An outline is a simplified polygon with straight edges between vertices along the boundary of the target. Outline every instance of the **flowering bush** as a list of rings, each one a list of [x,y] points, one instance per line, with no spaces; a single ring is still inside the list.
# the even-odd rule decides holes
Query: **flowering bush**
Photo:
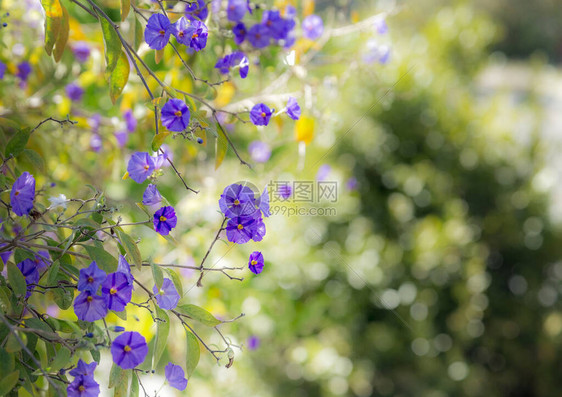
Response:
[[[2,160],[0,180],[5,196],[0,202],[1,229],[0,332],[3,379],[0,383],[0,395],[23,388],[30,394],[42,393],[95,396],[101,391],[95,371],[103,352],[110,352],[113,361],[108,382],[117,395],[135,395],[143,388],[141,375],[163,368],[159,360],[164,357],[172,322],[183,327],[186,358],[182,365],[170,361],[162,372],[171,386],[184,391],[204,349],[219,363],[232,367],[237,346],[220,329],[243,316],[217,316],[186,300],[181,276],[176,269],[198,273],[197,286],[201,288],[205,275],[214,272],[242,281],[231,273],[247,267],[218,267],[206,261],[218,240],[239,244],[262,242],[266,234],[270,192],[241,183],[228,184],[218,200],[222,223],[201,254],[200,264],[157,263],[143,246],[149,240],[180,246],[188,223],[171,188],[179,185],[191,201],[198,198],[197,178],[186,165],[210,158],[214,142],[215,170],[222,165],[230,148],[242,167],[251,167],[243,151],[237,148],[231,134],[236,125],[252,126],[253,144],[248,150],[255,163],[265,163],[271,155],[270,145],[260,140],[263,129],[288,126],[295,129],[297,143],[304,149],[314,135],[311,110],[299,106],[300,90],[285,93],[263,90],[236,103],[231,101],[238,84],[261,77],[274,79],[267,70],[271,57],[291,59],[279,76],[287,81],[293,72],[294,58],[315,53],[315,41],[327,36],[321,16],[287,5],[264,8],[246,0],[173,2],[122,1],[120,11],[95,0],[42,0],[42,10],[27,10],[43,14],[45,53],[32,50],[37,37],[21,37],[29,48],[18,42],[19,32],[15,30],[3,38],[10,47],[20,48],[17,63],[0,51],[1,92],[14,94],[11,103],[3,95],[0,121]],[[267,254],[255,250],[249,255],[248,270],[257,275],[265,271]],[[134,327],[134,319],[140,311],[156,325],[154,336]],[[116,186],[134,206],[120,205],[105,192],[107,185]],[[205,326],[220,337],[220,345],[206,341],[207,332],[200,329]],[[30,32],[39,33],[37,19],[29,18]],[[62,135],[58,136],[53,124],[61,127]],[[72,184],[81,186],[76,192],[68,188]]]

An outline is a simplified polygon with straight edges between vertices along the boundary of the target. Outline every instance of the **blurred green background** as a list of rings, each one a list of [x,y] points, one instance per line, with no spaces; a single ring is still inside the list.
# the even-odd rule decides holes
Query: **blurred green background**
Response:
[[[198,264],[220,222],[217,200],[225,185],[247,179],[261,188],[272,181],[317,181],[319,168],[324,167],[326,181],[338,182],[337,202],[285,203],[288,208],[336,208],[333,216],[273,216],[266,220],[267,234],[263,242],[235,248],[218,244],[208,261],[219,266],[243,266],[252,250],[259,249],[267,259],[264,272],[257,277],[245,270],[243,282],[231,281],[217,273],[206,276],[203,288],[194,287],[198,274],[184,272],[186,298],[228,319],[244,311],[246,317],[222,329],[232,341],[246,345],[231,368],[217,367],[211,356],[205,353],[184,395],[219,396],[434,396],[559,396],[562,389],[562,314],[558,296],[562,291],[562,217],[559,150],[562,125],[562,6],[556,1],[344,1],[317,1],[316,10],[331,26],[341,26],[384,12],[390,33],[354,31],[332,38],[289,83],[277,82],[280,92],[305,91],[300,100],[306,115],[315,119],[314,137],[309,146],[295,142],[291,123],[280,121],[265,131],[237,125],[230,134],[245,155],[250,142],[259,138],[273,145],[272,159],[250,171],[241,166],[230,151],[220,170],[214,171],[213,149],[170,139],[168,143],[189,182],[202,190],[198,196],[186,195],[173,174],[163,175],[159,188],[181,213],[177,247],[155,238],[151,230],[134,232],[142,239],[141,253],[163,263]],[[61,180],[51,193],[85,194],[84,179],[106,190],[108,200],[135,221],[143,218],[134,206],[145,187],[121,181],[127,156],[108,138],[101,153],[73,151],[70,147],[88,147],[91,135],[53,129],[51,138],[35,137],[35,149],[59,154],[48,161],[42,181]],[[40,118],[37,103],[26,99],[29,95],[48,99],[50,108],[64,116],[72,106],[56,92],[77,75],[76,70],[55,68],[30,47],[45,81],[55,76],[61,84],[33,90],[33,79],[26,95],[12,97],[16,116]],[[88,87],[81,122],[96,110],[104,114],[105,129],[115,129],[110,117],[119,117],[93,73],[100,73],[103,54],[96,52],[90,72],[83,70],[80,79]],[[283,67],[278,53],[260,60],[265,71],[260,81],[245,81],[219,91],[216,103],[226,104],[267,88]],[[128,144],[130,151],[146,147],[152,138],[149,108],[140,102],[135,109],[141,127]],[[363,62],[369,39],[391,46],[391,59],[386,65]],[[171,333],[166,359],[183,360],[179,328]],[[126,88],[120,110],[132,107],[142,89]],[[148,316],[139,314],[138,329],[147,334],[155,329]],[[145,382],[157,389],[161,378],[147,375]],[[151,64],[160,73],[173,81],[173,73]],[[257,348],[247,349],[249,337],[259,340]],[[111,181],[106,187],[95,184],[101,180]],[[207,334],[212,342],[219,342],[217,335]]]

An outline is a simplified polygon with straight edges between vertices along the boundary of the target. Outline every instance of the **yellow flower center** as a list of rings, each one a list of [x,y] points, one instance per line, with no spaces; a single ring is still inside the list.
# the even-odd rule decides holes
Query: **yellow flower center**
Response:
[[[94,280],[92,276],[89,276],[87,280],[89,282],[87,283],[92,283]]]
[[[160,216],[159,220],[162,222],[164,222],[168,219],[164,216]]]
[[[165,35],[165,30],[161,29],[159,32],[160,35]]]
[[[144,168],[145,171],[149,170],[150,166],[149,165],[145,165]]]
[[[21,191],[17,190],[16,189],[15,196],[17,196],[21,193],[19,192]]]
[[[80,385],[78,389],[81,393],[82,392],[85,391],[85,387],[84,385]]]
[[[179,110],[174,113],[174,114],[176,117],[180,117],[182,116],[182,112]]]
[[[113,295],[117,293],[117,290],[115,288],[111,288],[109,292],[110,292],[111,295]]]
[[[93,301],[93,297],[92,296],[88,296],[87,298],[87,302],[92,302]]]
[[[194,39],[198,37],[198,35],[199,34],[195,33],[192,35],[192,39]]]
[[[251,265],[255,266],[257,263],[257,261],[256,260],[252,260],[251,263]]]
[[[266,117],[266,113],[264,112],[262,112],[261,115],[261,117],[265,118]]]
[[[132,350],[130,346],[129,345],[125,345],[123,349],[125,352],[130,352]]]
[[[234,202],[234,205],[239,205],[240,203],[240,202],[237,198]]]
[[[242,224],[238,224],[237,228],[240,230],[244,229],[243,228],[243,225]]]
[[[184,32],[182,31],[180,31],[178,35],[180,35],[178,36],[183,38],[184,36]]]

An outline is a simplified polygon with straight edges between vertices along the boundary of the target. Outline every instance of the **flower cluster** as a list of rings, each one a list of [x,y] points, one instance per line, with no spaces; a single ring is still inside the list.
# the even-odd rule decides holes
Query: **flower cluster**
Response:
[[[87,364],[81,359],[78,362],[76,367],[69,372],[70,376],[74,376],[74,380],[67,386],[67,397],[94,397],[99,395],[100,389],[99,385],[94,378],[94,371],[98,363],[94,362]]]
[[[257,103],[259,104],[254,105],[250,111],[250,119],[253,124],[257,126],[266,126],[268,125],[273,114],[275,110],[262,103]],[[298,120],[301,115],[301,109],[295,97],[289,97],[286,107],[278,113],[286,113],[290,118],[294,120]]]
[[[80,292],[74,302],[74,310],[79,320],[91,322],[104,318],[109,310],[118,311],[123,311],[131,299],[133,288],[133,277],[130,270],[130,267],[124,257],[119,256],[119,265],[117,271],[108,275],[98,267],[94,260],[89,267],[80,270],[77,288]],[[101,286],[101,294],[97,293]]]
[[[256,241],[261,241],[267,232],[261,215],[269,217],[269,198],[267,190],[257,197],[253,190],[249,187],[241,184],[231,184],[225,188],[219,200],[220,209],[228,220],[226,228],[226,234],[229,241],[240,244],[246,243],[251,240]]]
[[[149,47],[156,50],[161,50],[168,44],[171,34],[175,37],[178,42],[196,51],[200,51],[206,47],[208,35],[208,28],[202,21],[193,16],[195,12],[190,12],[187,18],[182,16],[179,20],[172,24],[164,14],[153,14],[148,20],[144,33],[145,40]]]

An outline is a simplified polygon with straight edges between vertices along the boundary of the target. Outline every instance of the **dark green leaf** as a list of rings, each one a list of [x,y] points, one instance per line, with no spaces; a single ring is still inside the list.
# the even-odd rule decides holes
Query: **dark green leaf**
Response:
[[[151,260],[151,267],[154,281],[158,289],[160,289],[162,285],[163,281],[163,273],[159,266],[154,263]]]
[[[35,151],[31,149],[30,149],[25,148],[21,154],[25,161],[27,161],[33,168],[38,170],[42,172],[45,172],[46,167],[45,166],[45,162],[41,155]]]
[[[27,128],[19,131],[10,139],[6,146],[5,153],[6,158],[11,155],[15,157],[22,153],[29,139],[30,135],[30,130]]]
[[[191,304],[184,304],[177,306],[176,310],[183,314],[187,315],[191,318],[203,324],[208,326],[213,327],[221,323],[221,321],[215,318],[211,313],[204,309],[198,306]]]
[[[102,245],[93,245],[95,246],[86,245],[85,248],[89,255],[92,260],[96,261],[97,266],[101,269],[108,273],[114,272],[117,268],[118,264],[117,260],[113,256],[103,249]]]
[[[9,284],[12,288],[16,296],[23,296],[26,294],[27,286],[24,276],[16,265],[10,262],[7,267],[8,278]]]
[[[69,350],[63,347],[61,347],[58,351],[54,359],[50,365],[50,368],[51,372],[55,372],[60,370],[62,368],[68,366],[70,359],[71,355]]]
[[[0,395],[2,396],[6,395],[11,391],[14,389],[17,384],[19,377],[19,371],[17,370],[6,375],[2,374],[2,377],[0,381]]]
[[[7,351],[0,347],[0,374],[6,374],[11,372],[14,368],[14,357],[13,355],[8,353]]]
[[[53,298],[55,302],[61,309],[66,310],[73,304],[74,296],[70,289],[66,288],[58,288],[52,290]]]
[[[121,379],[123,375],[124,370],[116,364],[114,363],[113,362],[110,372],[108,388],[112,388],[116,386]]]
[[[48,286],[52,286],[56,285],[57,280],[60,267],[60,260],[55,260],[51,265],[47,273],[47,284]]]

